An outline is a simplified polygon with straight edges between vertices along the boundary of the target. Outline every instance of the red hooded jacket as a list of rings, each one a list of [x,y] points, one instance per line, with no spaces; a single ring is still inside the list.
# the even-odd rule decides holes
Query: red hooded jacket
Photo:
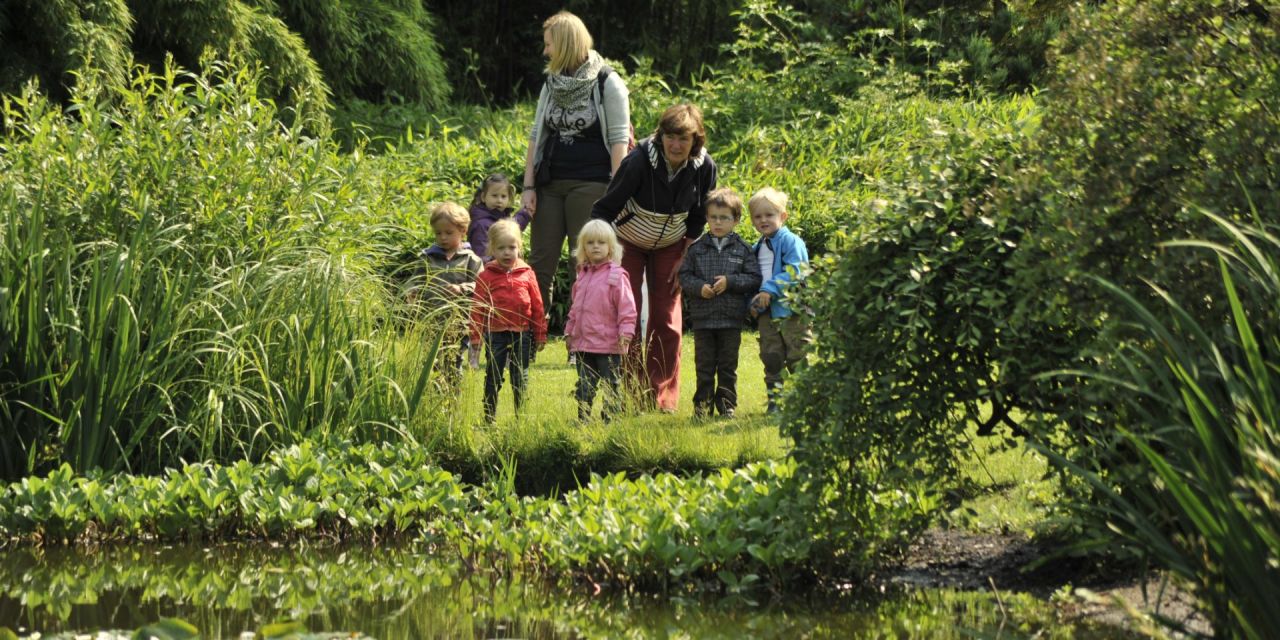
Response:
[[[478,276],[472,300],[471,325],[472,344],[480,345],[483,334],[492,332],[509,331],[523,332],[532,330],[535,346],[546,343],[547,329],[544,307],[534,273],[530,266],[518,258],[511,271],[501,267],[496,260],[488,263]]]

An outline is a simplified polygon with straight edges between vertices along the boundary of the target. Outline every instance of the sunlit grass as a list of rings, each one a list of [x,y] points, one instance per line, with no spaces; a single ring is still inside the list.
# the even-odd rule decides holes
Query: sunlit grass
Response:
[[[1056,481],[1047,475],[1048,463],[1044,456],[1025,447],[1020,441],[1012,448],[1003,446],[998,437],[974,437],[971,429],[970,438],[974,448],[962,465],[962,478],[972,489],[968,491],[961,507],[949,516],[953,523],[966,529],[981,532],[1019,533],[1030,534],[1044,523],[1050,508],[1059,497]]]
[[[515,462],[520,485],[529,489],[570,488],[593,472],[606,473],[621,471],[633,474],[665,471],[686,473],[738,466],[755,461],[784,458],[791,445],[779,433],[776,421],[763,413],[766,405],[762,367],[754,334],[744,336],[738,372],[739,407],[735,419],[693,419],[692,397],[695,385],[692,335],[683,341],[680,406],[674,415],[654,411],[628,412],[606,424],[596,419],[580,424],[573,394],[578,374],[568,363],[563,341],[554,337],[531,365],[528,397],[521,413],[515,414],[509,379],[500,394],[495,425],[484,425],[482,404],[484,369],[466,372],[458,395],[456,409],[442,416],[443,421],[433,443],[446,455],[480,461],[481,473]],[[600,398],[596,398],[596,413],[598,417]]]

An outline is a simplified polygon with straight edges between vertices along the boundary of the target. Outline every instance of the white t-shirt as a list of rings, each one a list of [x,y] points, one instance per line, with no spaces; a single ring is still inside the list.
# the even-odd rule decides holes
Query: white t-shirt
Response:
[[[762,241],[757,256],[760,268],[763,283],[771,280],[773,276],[774,252],[767,241]]]

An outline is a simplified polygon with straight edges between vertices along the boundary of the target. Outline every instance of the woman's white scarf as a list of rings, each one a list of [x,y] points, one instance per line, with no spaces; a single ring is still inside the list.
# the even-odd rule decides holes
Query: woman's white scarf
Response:
[[[600,70],[604,65],[604,59],[594,50],[590,50],[586,62],[579,66],[572,76],[555,73],[548,74],[547,81],[550,90],[552,102],[558,107],[566,110],[587,100],[589,95],[597,81],[597,77]]]

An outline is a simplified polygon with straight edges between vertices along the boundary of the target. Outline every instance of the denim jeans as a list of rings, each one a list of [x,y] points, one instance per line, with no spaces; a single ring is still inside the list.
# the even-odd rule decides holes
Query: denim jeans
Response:
[[[577,366],[578,378],[575,395],[578,402],[578,418],[584,421],[590,417],[591,409],[598,385],[603,380],[606,385],[601,415],[602,421],[608,422],[612,415],[617,415],[621,407],[619,384],[620,376],[621,356],[617,354],[608,354],[577,352]]]
[[[532,352],[532,332],[518,332],[506,331],[486,333],[484,339],[488,356],[486,367],[484,405],[486,421],[493,422],[496,416],[496,407],[498,394],[504,382],[506,372],[509,368],[511,374],[514,404],[517,411],[521,408],[527,385],[527,374]]]

